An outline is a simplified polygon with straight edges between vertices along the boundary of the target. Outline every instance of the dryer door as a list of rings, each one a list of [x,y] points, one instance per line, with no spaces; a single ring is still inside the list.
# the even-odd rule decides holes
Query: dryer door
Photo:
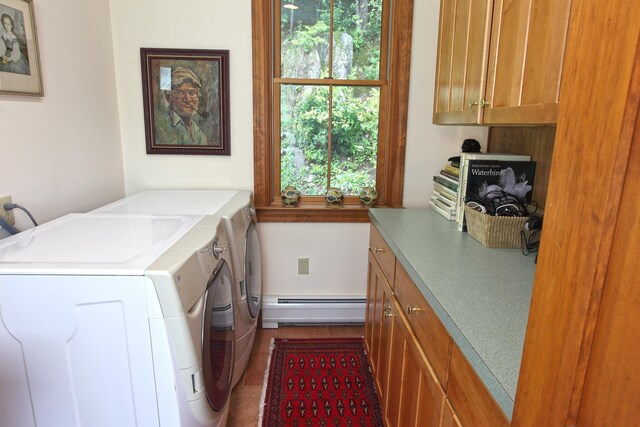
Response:
[[[235,328],[232,298],[232,276],[228,265],[224,260],[220,260],[213,272],[207,286],[205,311],[203,329],[203,359],[205,383],[207,398],[212,408],[216,411],[223,409],[229,397],[231,390],[231,382],[233,375],[235,336]]]
[[[261,263],[260,246],[257,225],[253,219],[247,229],[245,244],[244,262],[246,287],[247,293],[247,302],[251,316],[255,319],[258,315],[260,310],[262,290]]]

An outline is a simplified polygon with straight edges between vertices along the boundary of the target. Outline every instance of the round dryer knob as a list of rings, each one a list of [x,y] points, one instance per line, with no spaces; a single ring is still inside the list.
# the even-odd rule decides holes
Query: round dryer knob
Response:
[[[216,259],[224,252],[224,248],[220,247],[219,244],[217,237],[216,238],[213,243],[213,254]]]

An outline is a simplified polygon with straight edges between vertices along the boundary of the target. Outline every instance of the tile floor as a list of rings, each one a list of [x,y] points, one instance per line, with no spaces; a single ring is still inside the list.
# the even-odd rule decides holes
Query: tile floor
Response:
[[[246,371],[232,392],[229,411],[228,427],[258,427],[260,401],[263,385],[264,376],[271,338],[275,337],[286,338],[338,337],[360,337],[364,335],[364,326],[285,326],[275,329],[258,329],[256,335],[254,346]]]

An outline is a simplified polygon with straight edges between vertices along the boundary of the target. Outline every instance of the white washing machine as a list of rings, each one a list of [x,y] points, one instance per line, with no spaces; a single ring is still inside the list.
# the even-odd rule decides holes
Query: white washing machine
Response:
[[[226,424],[234,361],[235,333],[229,251],[217,243],[227,240],[225,229],[215,217],[132,215],[72,214],[0,241],[0,426],[222,426]]]
[[[236,352],[233,383],[234,387],[243,375],[248,363],[255,338],[258,317],[261,305],[262,285],[260,246],[254,206],[251,192],[244,190],[144,190],[93,211],[103,213],[167,214],[176,215],[219,215],[225,224],[233,264],[232,269],[234,280],[233,295],[236,326]]]

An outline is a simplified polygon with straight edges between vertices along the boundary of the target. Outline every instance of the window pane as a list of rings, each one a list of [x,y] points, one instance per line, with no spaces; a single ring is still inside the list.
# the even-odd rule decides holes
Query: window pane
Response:
[[[329,88],[325,86],[293,85],[281,85],[281,186],[294,185],[305,195],[324,195],[327,188],[328,162],[328,140]]]
[[[350,79],[375,80],[379,79],[380,53],[381,44],[382,0],[334,0],[333,72],[333,78],[340,79]]]
[[[328,77],[330,17],[330,0],[282,0],[281,12],[281,77],[288,78],[321,78]]]
[[[377,149],[378,143],[379,105],[380,90],[376,87],[333,87],[332,118],[331,186],[340,188],[345,195],[357,195],[364,186],[376,186]]]

